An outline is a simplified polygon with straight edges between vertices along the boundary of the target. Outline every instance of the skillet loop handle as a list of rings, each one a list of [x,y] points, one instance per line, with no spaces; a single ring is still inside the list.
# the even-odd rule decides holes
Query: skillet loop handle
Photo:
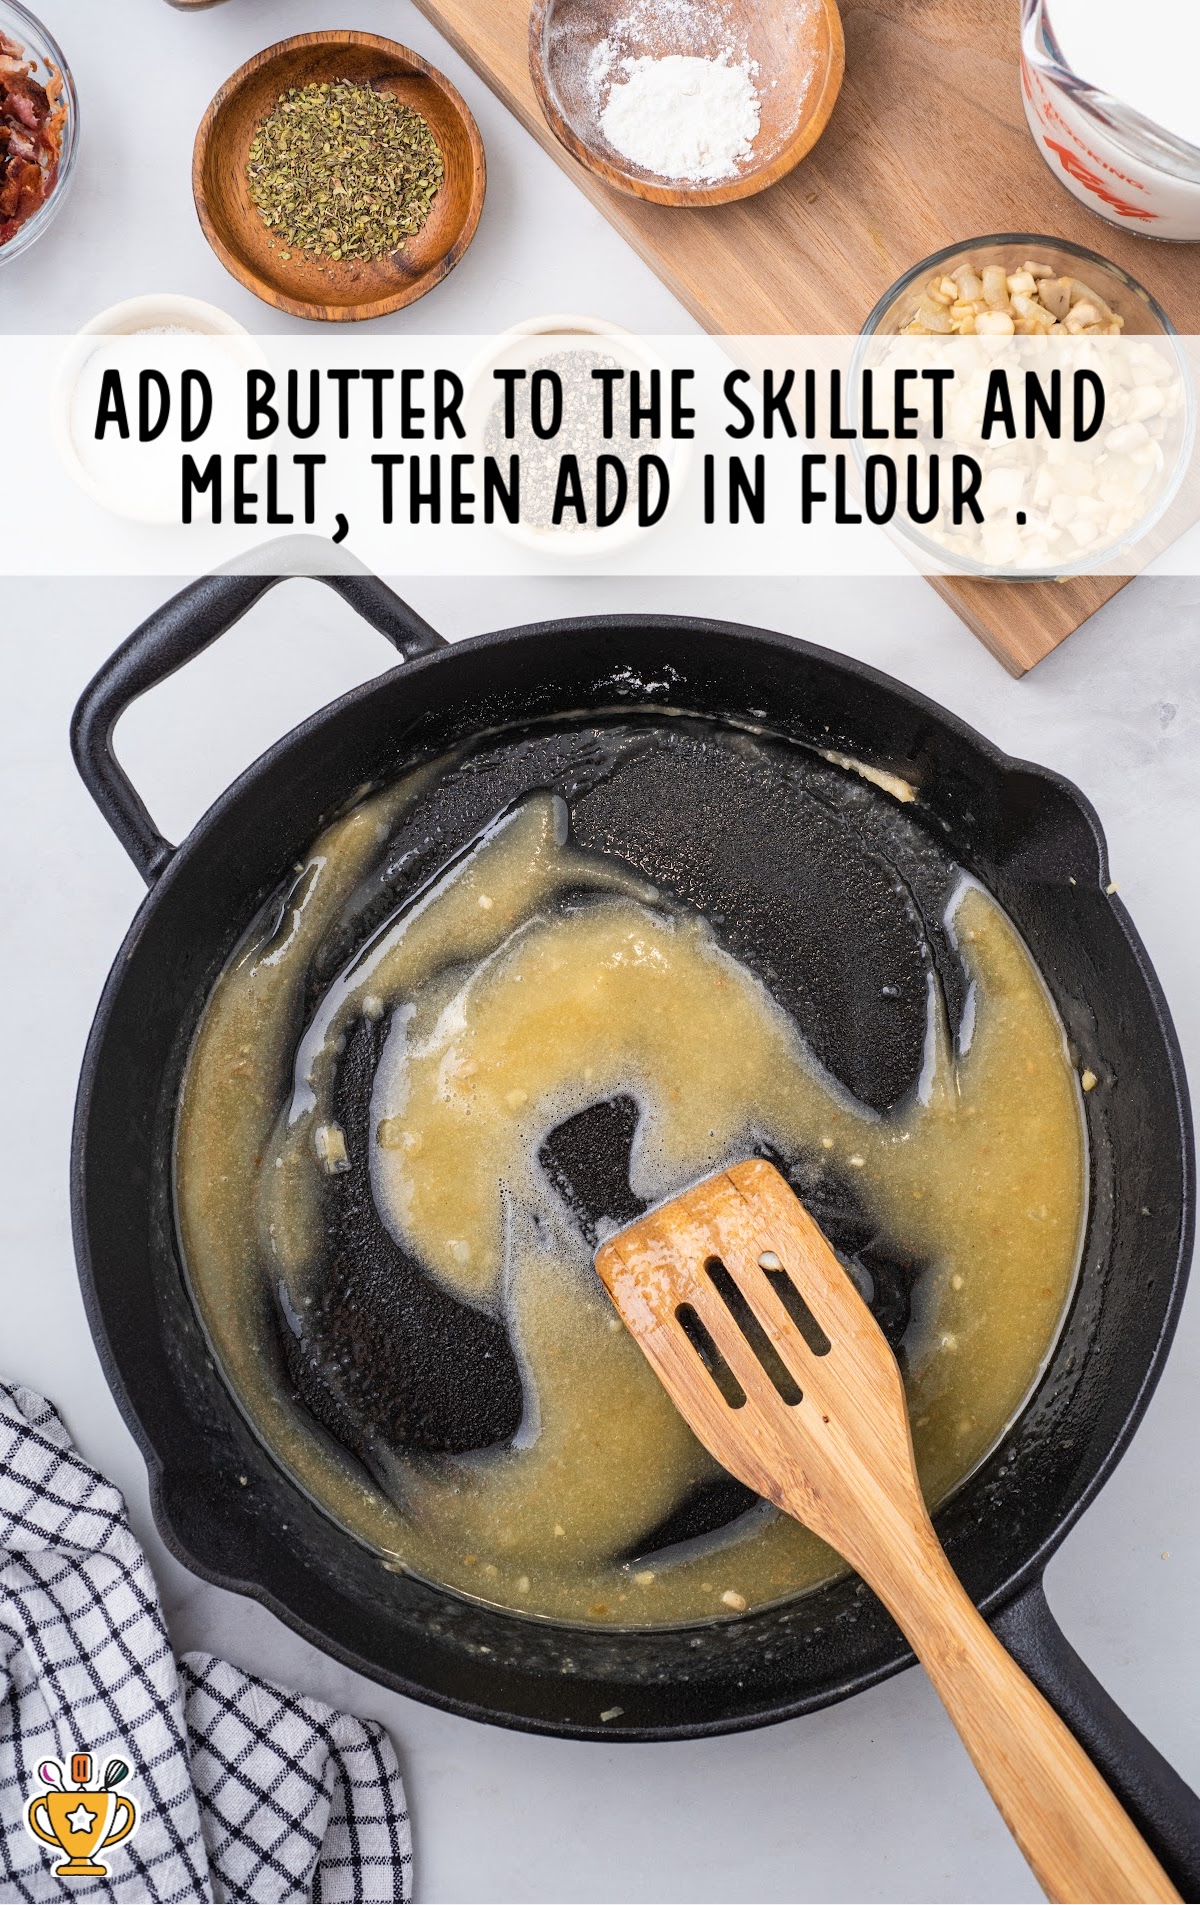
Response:
[[[1185,1900],[1200,1901],[1200,1798],[1128,1718],[1072,1648],[1054,1620],[1040,1580],[1032,1584],[990,1621],[999,1638],[1083,1747]]]
[[[71,718],[71,746],[78,771],[100,810],[148,885],[154,885],[176,850],[161,833],[113,751],[113,732],[122,714],[133,701],[177,671],[221,636],[285,576],[214,574],[196,580],[160,607],[112,654],[85,689]],[[377,577],[364,573],[317,575],[392,643],[406,662],[445,646],[445,640]]]

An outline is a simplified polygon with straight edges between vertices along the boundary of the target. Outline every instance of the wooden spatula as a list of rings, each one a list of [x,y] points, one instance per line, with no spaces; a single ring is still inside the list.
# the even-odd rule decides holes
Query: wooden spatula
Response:
[[[727,1471],[821,1536],[855,1568],[888,1608],[921,1661],[1010,1830],[1048,1897],[1055,1901],[1174,1901],[1180,1896],[1089,1758],[978,1614],[941,1549],[917,1481],[903,1385],[889,1345],[820,1229],[773,1166],[758,1160],[737,1166],[648,1214],[601,1247],[595,1264],[620,1313],[694,1433]]]

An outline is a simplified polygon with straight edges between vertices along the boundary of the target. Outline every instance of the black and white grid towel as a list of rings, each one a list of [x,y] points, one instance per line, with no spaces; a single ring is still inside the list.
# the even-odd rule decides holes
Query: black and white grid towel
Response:
[[[405,1901],[411,1897],[411,1837],[404,1796],[392,1743],[380,1725],[351,1718],[204,1654],[172,1656],[152,1575],[129,1525],[120,1493],[80,1458],[54,1408],[33,1391],[0,1383],[0,1900],[234,1901]],[[133,1775],[122,1788],[139,1806],[136,1834],[108,1853],[109,1881],[61,1880],[53,1874],[54,1856],[29,1837],[22,1820],[25,1801],[41,1788],[36,1769],[48,1758],[66,1764],[76,1751],[128,1761]]]

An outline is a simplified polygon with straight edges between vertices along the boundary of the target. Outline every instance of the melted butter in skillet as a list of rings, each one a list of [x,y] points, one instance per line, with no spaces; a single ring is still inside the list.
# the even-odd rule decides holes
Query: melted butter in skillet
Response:
[[[290,938],[249,953],[218,982],[190,1063],[178,1138],[177,1186],[184,1251],[198,1302],[228,1377],[261,1434],[312,1495],[349,1527],[424,1576],[499,1603],[560,1618],[634,1624],[694,1620],[793,1594],[836,1570],[830,1552],[797,1525],[758,1509],[700,1543],[649,1556],[643,1544],[695,1488],[718,1477],[619,1323],[592,1269],[590,1249],[543,1168],[546,1135],[591,1104],[627,1095],[640,1107],[630,1178],[639,1198],[655,1202],[722,1164],[764,1147],[850,1180],[897,1255],[923,1266],[903,1347],[915,1445],[927,1496],[939,1501],[995,1443],[1023,1401],[1053,1342],[1077,1266],[1086,1162],[1079,1097],[1061,1025],[1028,953],[1002,911],[976,886],[961,887],[948,919],[971,985],[962,1049],[952,1050],[939,988],[930,976],[927,1058],[917,1093],[886,1117],[864,1110],[816,1063],[793,1022],[700,918],[671,913],[619,866],[568,845],[562,803],[540,794],[506,817],[351,960],[302,1029],[299,1012],[313,947],[339,913],[396,796],[361,807],[317,845],[312,882]],[[510,1444],[458,1456],[424,1456],[376,1441],[369,1455],[379,1488],[293,1402],[262,1301],[263,1258],[299,1331],[323,1276],[322,1198],[339,1054],[362,1017],[390,1024],[374,1082],[368,1159],[376,1207],[393,1238],[449,1294],[502,1320],[519,1360],[525,1413]]]

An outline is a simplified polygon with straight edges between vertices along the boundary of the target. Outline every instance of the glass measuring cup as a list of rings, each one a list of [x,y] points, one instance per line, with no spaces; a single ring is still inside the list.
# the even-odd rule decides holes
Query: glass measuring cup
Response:
[[[1072,70],[1054,34],[1052,0],[1022,0],[1021,69],[1024,110],[1038,149],[1059,181],[1096,214],[1126,229],[1169,240],[1200,241],[1200,148],[1172,133]],[[1162,58],[1179,57],[1163,45]]]

